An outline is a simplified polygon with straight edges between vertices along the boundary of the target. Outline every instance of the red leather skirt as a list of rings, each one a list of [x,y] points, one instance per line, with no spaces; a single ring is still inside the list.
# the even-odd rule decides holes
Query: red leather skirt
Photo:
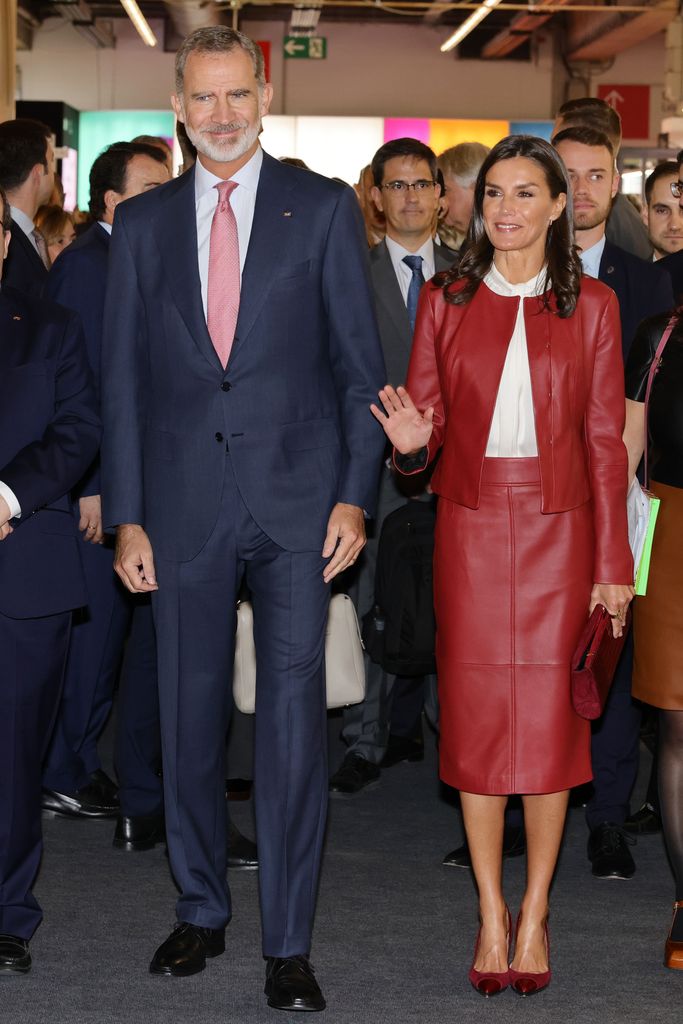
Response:
[[[480,507],[476,511],[440,498],[438,504],[434,562],[435,604],[437,623],[437,662],[440,704],[440,776],[447,784],[464,791],[483,794],[542,793],[564,790],[591,780],[590,725],[573,711],[570,694],[570,660],[588,612],[593,578],[594,538],[591,503],[556,514],[542,514],[538,459],[484,459]]]

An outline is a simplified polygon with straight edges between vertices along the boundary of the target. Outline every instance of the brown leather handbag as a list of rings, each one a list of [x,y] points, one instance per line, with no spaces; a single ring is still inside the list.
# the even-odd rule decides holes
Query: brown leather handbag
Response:
[[[603,605],[596,605],[578,641],[571,664],[571,698],[575,710],[582,718],[593,720],[599,718],[604,710],[618,662],[631,624],[631,608],[627,609],[621,637],[613,637],[611,617]]]

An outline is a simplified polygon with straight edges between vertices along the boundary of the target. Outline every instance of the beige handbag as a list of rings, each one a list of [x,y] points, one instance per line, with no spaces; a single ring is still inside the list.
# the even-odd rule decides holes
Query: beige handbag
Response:
[[[347,595],[337,594],[331,598],[328,616],[325,644],[325,655],[327,708],[337,708],[361,702],[365,697],[365,672],[362,643],[358,621],[353,603]],[[256,671],[256,655],[253,634],[253,613],[251,603],[243,600],[237,606],[237,627],[233,681],[233,692],[235,704],[239,711],[248,714],[255,713]]]

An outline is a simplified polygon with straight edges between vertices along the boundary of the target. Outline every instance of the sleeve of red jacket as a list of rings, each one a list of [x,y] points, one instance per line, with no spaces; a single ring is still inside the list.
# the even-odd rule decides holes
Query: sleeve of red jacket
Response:
[[[445,427],[445,413],[436,353],[436,339],[437,327],[435,309],[444,301],[441,289],[427,284],[421,290],[418,307],[406,388],[417,408],[422,412],[431,406],[434,410],[433,431],[426,449],[413,458],[402,456],[394,449],[394,464],[401,473],[409,475],[422,471],[435,457],[443,442]]]
[[[595,529],[595,558],[594,581],[600,583],[633,584],[633,563],[628,538],[626,502],[628,467],[627,452],[622,440],[625,416],[625,402],[623,382],[623,364],[621,352],[619,310],[616,296],[611,294],[603,309],[599,324],[594,363],[585,416],[585,431],[589,454]]]

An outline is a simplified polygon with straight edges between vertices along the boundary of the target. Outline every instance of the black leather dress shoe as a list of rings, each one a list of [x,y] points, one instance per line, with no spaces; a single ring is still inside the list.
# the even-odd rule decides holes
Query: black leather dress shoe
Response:
[[[635,845],[636,840],[615,823],[605,822],[593,829],[590,834],[587,849],[588,857],[592,864],[592,873],[595,877],[609,879],[630,879],[637,868],[627,845]]]
[[[419,762],[424,760],[424,743],[422,739],[390,735],[385,754],[381,763],[381,768],[390,768],[401,762]]]
[[[508,859],[524,855],[526,851],[526,840],[524,826],[516,827],[504,826],[502,858]],[[471,857],[467,840],[462,845],[445,856],[442,862],[444,866],[450,866],[466,868],[472,868]]]
[[[98,788],[102,796],[114,803],[119,801],[119,788],[117,784],[101,767],[89,775],[89,781]]]
[[[650,835],[659,833],[662,829],[662,822],[661,817],[652,805],[646,802],[624,822],[623,827],[629,834],[642,835]]]
[[[179,922],[171,934],[157,950],[150,964],[150,973],[169,976],[188,976],[201,972],[206,967],[206,959],[217,957],[225,951],[225,929],[210,929],[183,922]]]
[[[255,843],[240,833],[236,826],[230,821],[228,832],[228,869],[233,871],[238,870],[258,870],[258,862],[257,847]]]
[[[377,781],[381,774],[379,766],[358,755],[351,754],[346,757],[337,771],[330,779],[329,787],[331,792],[347,795],[353,795]]]
[[[0,934],[0,972],[25,974],[30,971],[32,961],[27,940],[8,934]]]
[[[165,841],[165,825],[163,815],[132,816],[118,815],[116,822],[113,843],[113,847],[127,851],[142,851],[151,849],[160,843]]]
[[[43,788],[41,802],[43,810],[68,817],[87,818],[107,818],[116,817],[120,810],[118,795],[112,795],[111,790],[95,777],[98,773],[93,773],[89,782],[84,787],[73,793],[65,793]]]
[[[265,992],[269,1007],[283,1010],[306,1011],[320,1011],[325,1009],[326,1003],[315,977],[313,969],[307,956],[300,955],[286,958],[267,958]]]

